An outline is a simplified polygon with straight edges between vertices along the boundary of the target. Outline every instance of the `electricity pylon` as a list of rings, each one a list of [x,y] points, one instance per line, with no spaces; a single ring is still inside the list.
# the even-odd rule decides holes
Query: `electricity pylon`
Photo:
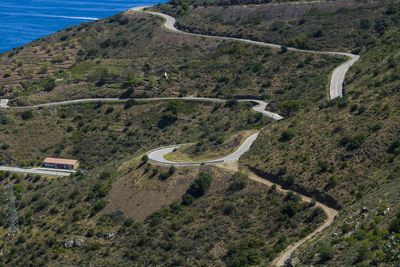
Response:
[[[8,198],[8,204],[9,208],[8,215],[8,224],[9,228],[13,235],[16,231],[20,230],[19,229],[17,215],[14,198],[13,190],[13,186],[12,184],[8,184],[6,187],[8,191],[7,190]]]

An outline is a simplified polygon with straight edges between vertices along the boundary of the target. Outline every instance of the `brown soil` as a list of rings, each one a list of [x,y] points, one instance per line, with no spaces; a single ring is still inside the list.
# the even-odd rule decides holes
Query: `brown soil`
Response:
[[[197,176],[198,172],[202,170],[212,173],[214,178],[208,194],[212,194],[219,190],[224,189],[230,176],[225,170],[209,166],[204,166],[200,167],[183,167],[177,168],[176,174],[163,181],[159,180],[158,176],[149,178],[151,171],[147,174],[135,178],[129,175],[121,178],[114,182],[113,186],[107,197],[109,203],[103,211],[103,213],[109,213],[122,212],[127,217],[131,217],[137,220],[142,220],[162,207],[169,205],[174,201],[180,201],[182,197],[185,193],[189,186]],[[158,168],[160,172],[168,170],[163,166],[158,166],[154,165],[153,168]]]

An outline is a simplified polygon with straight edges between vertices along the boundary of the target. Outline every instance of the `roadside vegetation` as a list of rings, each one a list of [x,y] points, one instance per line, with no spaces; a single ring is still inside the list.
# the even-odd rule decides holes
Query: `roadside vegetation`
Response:
[[[316,1],[312,3],[295,4],[259,5],[240,6],[235,3],[217,7],[219,1],[206,1],[197,4],[189,2],[187,9],[182,12],[181,3],[185,1],[171,1],[166,4],[156,6],[153,9],[168,13],[177,17],[177,25],[179,29],[196,33],[243,38],[295,47],[302,49],[333,51],[347,51],[357,54],[362,52],[369,45],[374,43],[388,26],[394,25],[390,17],[395,1],[368,1],[346,0],[338,0],[334,1]]]
[[[224,143],[232,134],[245,130],[263,127],[273,121],[265,117],[259,117],[255,112],[251,111],[251,104],[245,103],[238,103],[233,107],[227,107],[218,103],[175,100],[169,101],[142,102],[134,103],[126,102],[108,104],[102,103],[85,103],[51,107],[22,111],[11,109],[0,111],[2,120],[0,126],[0,160],[4,160],[7,165],[32,166],[39,165],[46,156],[68,158],[74,158],[80,160],[82,168],[89,169],[111,162],[118,162],[128,157],[137,156],[151,149],[164,145],[193,142],[207,138],[209,132],[214,132]]]
[[[75,99],[100,97],[143,98],[164,96],[196,96],[226,98],[248,98],[265,99],[272,104],[271,108],[279,112],[281,102],[288,100],[297,99],[302,102],[321,102],[325,98],[330,72],[345,58],[292,52],[281,53],[279,50],[232,42],[189,36],[167,32],[161,26],[162,20],[158,17],[135,13],[118,14],[111,18],[66,29],[48,37],[35,41],[28,45],[0,55],[0,95],[11,98],[10,105],[27,105]],[[65,54],[69,57],[61,63],[51,58]],[[54,48],[49,53],[48,45]]]
[[[359,53],[362,57],[350,70],[345,79],[345,97],[327,101],[329,74],[344,58],[273,49],[170,33],[161,28],[162,19],[141,14],[121,14],[95,22],[72,27],[0,55],[0,96],[11,97],[14,106],[91,97],[118,97],[130,99],[122,103],[90,103],[25,110],[5,109],[0,111],[0,159],[7,164],[37,167],[46,156],[73,158],[81,160],[82,170],[71,177],[52,178],[0,172],[0,187],[13,182],[20,231],[12,238],[7,228],[7,195],[0,196],[0,263],[6,266],[85,265],[169,265],[242,266],[267,264],[290,244],[307,236],[323,222],[327,215],[312,203],[302,203],[298,195],[290,193],[284,195],[271,188],[252,182],[244,173],[231,173],[215,166],[169,167],[152,164],[145,154],[152,148],[179,143],[197,143],[176,152],[192,160],[206,155],[212,157],[228,152],[244,138],[239,134],[249,130],[263,129],[250,151],[241,158],[240,163],[260,176],[341,210],[330,226],[295,252],[301,266],[317,265],[338,266],[397,266],[400,228],[399,204],[400,106],[400,54],[400,5],[396,2],[338,0],[302,5],[292,5],[232,6],[220,7],[198,2],[173,2],[155,7],[178,17],[179,28],[196,32],[242,37],[305,48]],[[268,107],[286,117],[277,123],[251,111],[251,105],[233,100],[240,97],[263,98],[272,104]],[[232,99],[225,104],[177,100],[139,103],[131,98],[156,96],[208,96]],[[64,242],[79,238],[86,239],[81,247],[65,248]],[[266,16],[280,10],[285,16],[281,18]]]

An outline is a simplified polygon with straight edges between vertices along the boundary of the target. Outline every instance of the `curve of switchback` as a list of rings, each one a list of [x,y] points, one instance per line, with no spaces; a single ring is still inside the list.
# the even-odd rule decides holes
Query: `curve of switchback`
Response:
[[[213,161],[195,162],[174,162],[166,160],[164,156],[183,145],[174,145],[153,150],[148,153],[149,159],[157,163],[172,165],[188,165],[210,163],[230,162],[230,166],[236,166],[232,169],[238,171],[237,162],[242,154],[249,150],[252,144],[256,139],[259,133],[259,131],[246,139],[235,152],[225,157]],[[351,53],[321,51],[303,50],[289,47],[288,50],[311,53],[347,56],[349,60],[335,68],[332,74],[330,82],[330,98],[332,99],[343,96],[343,85],[346,74],[348,70],[360,57]],[[304,238],[290,245],[277,257],[271,263],[276,266],[283,266],[297,248],[312,238],[318,233],[330,226],[338,212],[338,211],[327,206],[317,201],[316,205],[325,211],[327,218],[323,224]],[[172,32],[189,35],[235,41],[275,48],[281,48],[281,45],[267,43],[244,39],[220,36],[211,36],[207,35],[190,33],[181,31],[175,28],[175,18],[165,14],[157,12],[149,12],[143,11],[143,7],[135,7],[129,11],[137,12],[141,12],[162,17],[164,20],[164,27]],[[261,178],[250,172],[249,178],[257,182],[271,186],[275,183]],[[309,197],[299,194],[302,200],[308,202],[312,201]],[[284,192],[291,191],[283,189],[277,185],[279,191]],[[264,109],[266,107],[259,104],[258,107]],[[219,165],[222,167],[226,167],[226,165]],[[256,111],[263,112],[254,108]]]

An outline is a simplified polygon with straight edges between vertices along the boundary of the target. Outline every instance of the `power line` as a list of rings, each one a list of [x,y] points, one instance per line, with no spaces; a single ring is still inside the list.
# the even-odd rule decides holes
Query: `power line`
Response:
[[[8,198],[8,204],[9,208],[8,215],[8,225],[10,230],[13,234],[17,231],[19,230],[18,220],[17,218],[17,214],[15,206],[14,196],[13,191],[13,184],[8,184],[6,187],[8,191],[7,190]]]

